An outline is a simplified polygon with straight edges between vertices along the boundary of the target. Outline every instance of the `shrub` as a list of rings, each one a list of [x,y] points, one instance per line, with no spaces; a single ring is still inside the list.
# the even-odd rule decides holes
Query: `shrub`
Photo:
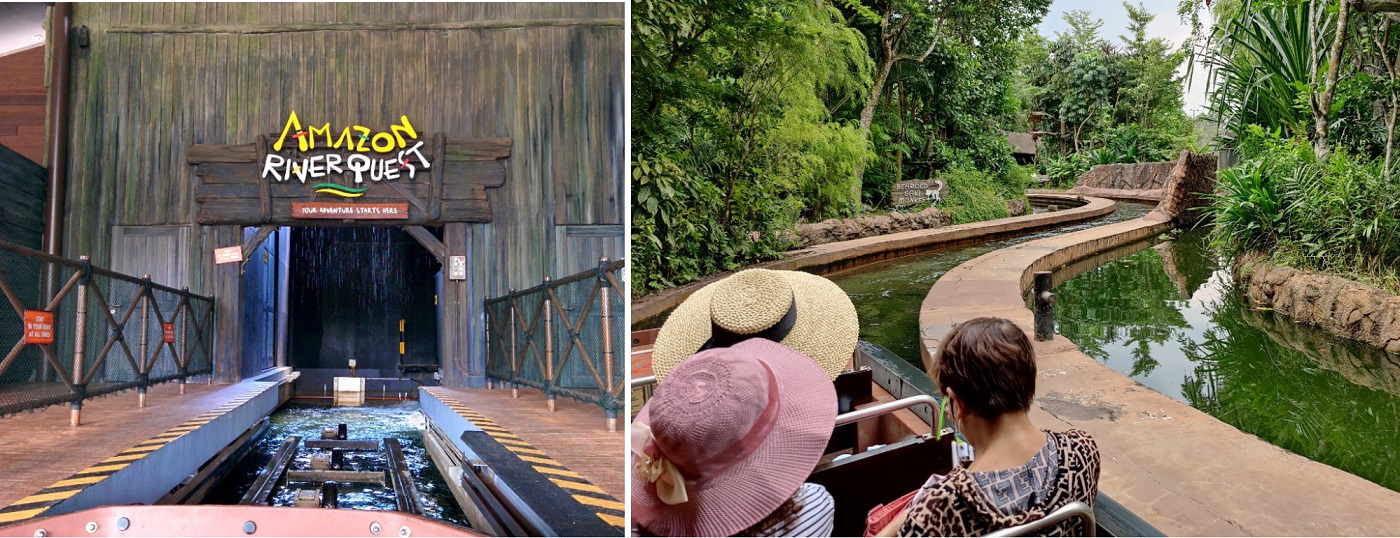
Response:
[[[941,176],[949,185],[949,195],[940,204],[940,209],[950,213],[953,224],[960,224],[1002,218],[1011,216],[1006,203],[1013,189],[990,174],[972,169],[960,168],[948,172]],[[1016,197],[1025,197],[1023,188]]]
[[[1218,192],[1207,210],[1212,217],[1211,244],[1228,255],[1261,251],[1291,265],[1361,277],[1379,277],[1389,281],[1400,261],[1400,187],[1384,178],[1380,163],[1337,151],[1324,161],[1318,161],[1306,141],[1282,139],[1253,126],[1242,136],[1239,148],[1243,160],[1238,166],[1220,171],[1217,182]]]
[[[1079,154],[1072,154],[1066,157],[1046,161],[1043,165],[1046,175],[1050,177],[1052,184],[1057,188],[1068,188],[1074,186],[1080,176],[1087,172],[1090,166],[1084,157]]]

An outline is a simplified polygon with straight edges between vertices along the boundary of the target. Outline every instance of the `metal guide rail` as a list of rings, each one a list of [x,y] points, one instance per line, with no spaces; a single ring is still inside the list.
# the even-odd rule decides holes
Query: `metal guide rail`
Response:
[[[505,536],[622,536],[624,531],[624,505],[601,489],[534,446],[440,390],[426,389],[422,401],[430,426],[424,438],[429,454],[448,481],[449,487],[476,528]]]

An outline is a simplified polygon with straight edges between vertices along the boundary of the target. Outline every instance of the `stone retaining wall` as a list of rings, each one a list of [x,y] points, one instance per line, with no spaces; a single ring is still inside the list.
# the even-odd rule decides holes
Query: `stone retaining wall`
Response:
[[[1253,304],[1268,307],[1296,321],[1320,327],[1332,334],[1361,341],[1392,353],[1400,353],[1400,298],[1376,287],[1334,276],[1302,271],[1290,267],[1269,265],[1261,256],[1255,255],[1240,259],[1235,264],[1234,276]]]
[[[1167,184],[1173,169],[1177,163],[1173,161],[1162,162],[1098,165],[1093,167],[1076,181],[1076,187],[1133,190],[1163,190]]]
[[[917,213],[908,213],[893,211],[886,215],[861,217],[848,219],[830,219],[815,223],[801,224],[797,226],[797,235],[791,238],[796,245],[803,248],[818,245],[867,237],[947,226],[951,221],[951,217],[933,206]]]

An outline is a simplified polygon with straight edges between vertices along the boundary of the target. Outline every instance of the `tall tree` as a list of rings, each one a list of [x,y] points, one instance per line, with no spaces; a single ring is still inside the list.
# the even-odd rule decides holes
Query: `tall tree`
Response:
[[[1338,0],[1339,4],[1336,32],[1328,59],[1328,67],[1323,89],[1310,100],[1314,117],[1314,149],[1318,159],[1325,159],[1331,152],[1331,145],[1328,136],[1328,129],[1331,122],[1331,111],[1341,65],[1342,53],[1345,46],[1349,17],[1349,10],[1352,0]],[[1311,30],[1316,31],[1315,24]]]
[[[861,110],[858,125],[862,133],[868,138],[878,105],[886,95],[890,75],[895,66],[902,62],[924,63],[934,51],[940,40],[954,36],[967,41],[1015,41],[1022,32],[1038,23],[1046,13],[1052,0],[876,0],[867,3],[868,11],[879,15],[878,23],[871,33],[875,58],[874,84]]]

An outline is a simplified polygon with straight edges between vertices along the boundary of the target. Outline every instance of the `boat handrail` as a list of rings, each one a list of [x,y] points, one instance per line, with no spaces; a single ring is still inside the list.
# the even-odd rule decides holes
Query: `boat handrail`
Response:
[[[1081,536],[1094,537],[1096,529],[1093,509],[1085,503],[1076,500],[1052,512],[1043,518],[1021,525],[1006,528],[986,535],[988,537],[1001,537],[1028,536],[1036,534],[1051,526],[1075,517],[1081,521],[1083,533]]]
[[[841,426],[867,419],[920,405],[929,405],[936,409],[941,405],[938,399],[932,396],[921,394],[860,409],[839,415],[835,419],[835,426]]]

